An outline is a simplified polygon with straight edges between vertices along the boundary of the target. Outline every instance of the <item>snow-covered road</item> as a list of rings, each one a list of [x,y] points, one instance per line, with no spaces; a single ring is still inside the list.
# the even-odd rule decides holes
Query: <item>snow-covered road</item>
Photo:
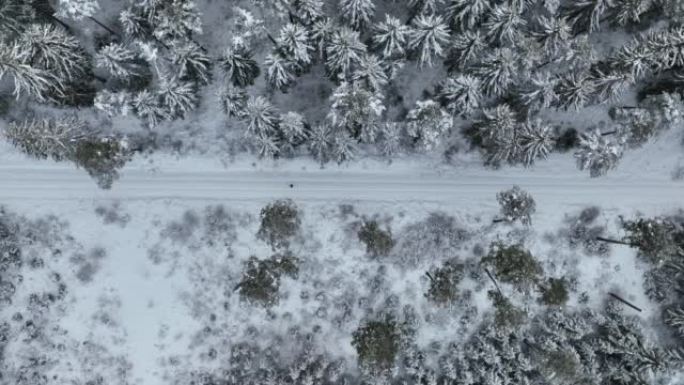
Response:
[[[592,180],[582,173],[566,173],[540,170],[523,170],[524,174],[519,170],[477,172],[455,171],[449,173],[394,169],[383,172],[335,169],[307,171],[264,171],[226,168],[204,169],[195,171],[170,168],[155,172],[142,169],[124,169],[123,174],[110,191],[100,190],[84,171],[75,169],[66,164],[48,164],[37,167],[0,165],[0,178],[3,182],[0,191],[0,199],[4,201],[25,200],[55,200],[116,199],[129,200],[158,199],[244,201],[264,201],[285,197],[306,201],[413,201],[449,203],[454,204],[493,201],[497,192],[516,184],[531,192],[539,202],[570,205],[591,203],[601,205],[671,204],[684,203],[684,183],[674,182],[668,178],[644,177],[635,180],[618,174]]]

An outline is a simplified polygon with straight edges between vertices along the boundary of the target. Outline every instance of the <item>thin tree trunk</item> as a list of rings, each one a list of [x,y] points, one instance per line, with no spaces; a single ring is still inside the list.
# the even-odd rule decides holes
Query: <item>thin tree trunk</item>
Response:
[[[503,294],[497,282],[491,273],[487,268],[484,268],[485,271],[488,276],[495,286],[499,294],[503,297]]]
[[[72,27],[67,24],[53,15],[49,15],[49,18],[63,27],[68,31],[72,31]]]
[[[598,236],[595,238],[597,241],[601,241],[603,242],[617,244],[624,245],[632,247],[633,245],[630,243],[623,241],[612,239],[611,239]]]
[[[104,24],[97,19],[91,16],[88,16],[89,19],[101,27],[106,30],[111,34],[115,36],[120,37],[119,34]]]
[[[492,224],[493,222],[494,224],[503,222],[506,220],[503,218],[496,218],[492,220]]]
[[[640,312],[643,310],[638,307],[634,305],[628,301],[619,296],[618,295],[611,292],[607,293],[612,297],[623,303],[639,312]]]
[[[618,132],[617,130],[614,130],[610,131],[601,133],[601,136],[607,136],[615,134]]]

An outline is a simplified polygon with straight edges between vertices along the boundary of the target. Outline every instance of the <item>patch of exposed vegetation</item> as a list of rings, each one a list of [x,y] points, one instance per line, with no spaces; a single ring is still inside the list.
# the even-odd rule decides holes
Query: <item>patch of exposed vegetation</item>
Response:
[[[258,238],[267,242],[274,249],[284,248],[289,246],[290,240],[299,232],[301,225],[298,208],[291,200],[279,200],[268,205],[262,209],[260,214],[261,224],[257,234]]]
[[[299,260],[290,253],[284,254],[277,254],[268,259],[260,260],[255,257],[251,257],[247,262],[241,280],[235,288],[235,290],[239,290],[241,298],[251,303],[267,307],[277,304],[279,300],[279,292],[281,277],[285,275],[295,279],[297,278]]]
[[[498,279],[502,282],[509,283],[519,289],[523,290],[527,289],[538,282],[543,272],[541,265],[531,253],[520,245],[506,245],[500,242],[496,242],[491,245],[488,255],[482,258],[482,263],[492,267]]]
[[[366,248],[367,254],[373,257],[387,256],[390,252],[394,244],[390,230],[385,230],[381,229],[377,221],[373,220],[365,221],[358,232],[358,239],[365,244]]]
[[[352,335],[352,346],[356,349],[360,367],[373,373],[384,373],[390,370],[394,366],[399,351],[401,338],[400,329],[396,322],[391,317],[383,321],[368,321],[355,330]]]
[[[542,303],[551,306],[563,306],[569,298],[568,283],[564,278],[549,278],[540,288],[542,294],[541,299]]]
[[[427,298],[436,304],[443,305],[449,304],[456,300],[458,295],[458,285],[462,280],[464,273],[464,265],[459,263],[454,259],[446,262],[442,267],[438,268],[431,272],[426,273],[430,281],[430,286],[426,295]]]

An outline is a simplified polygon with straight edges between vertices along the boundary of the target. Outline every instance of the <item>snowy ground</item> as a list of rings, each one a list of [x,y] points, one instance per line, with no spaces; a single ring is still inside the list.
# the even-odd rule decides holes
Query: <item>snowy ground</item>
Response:
[[[108,347],[109,353],[124,356],[133,367],[127,377],[130,382],[148,385],[165,384],[178,372],[201,365],[207,347],[221,344],[201,332],[211,312],[215,311],[228,344],[241,339],[250,324],[278,334],[295,324],[307,328],[311,322],[319,322],[333,353],[355,360],[348,334],[363,316],[361,311],[341,327],[334,327],[335,301],[352,291],[351,298],[365,298],[364,285],[356,282],[371,279],[382,263],[369,260],[357,239],[350,237],[348,228],[361,218],[377,216],[396,233],[436,212],[448,213],[477,237],[455,253],[469,256],[473,245],[494,239],[519,237],[521,228],[489,225],[498,212],[495,193],[516,184],[529,191],[538,204],[528,245],[544,262],[548,274],[576,276],[583,291],[590,291],[592,303],[598,304],[608,291],[618,292],[644,309],[640,317],[651,323],[655,309],[643,293],[640,266],[632,249],[614,247],[609,257],[591,257],[569,250],[552,237],[566,216],[593,204],[603,209],[601,220],[614,234],[618,215],[671,213],[682,205],[684,182],[672,180],[671,173],[678,160],[678,138],[665,138],[627,155],[619,169],[603,178],[593,179],[575,169],[570,155],[556,155],[532,169],[483,170],[474,159],[454,166],[426,159],[398,160],[390,165],[366,159],[346,166],[321,169],[317,164],[296,160],[267,165],[240,158],[228,166],[200,157],[177,160],[161,157],[133,162],[110,191],[98,190],[88,175],[65,164],[29,161],[8,149],[0,166],[0,200],[12,211],[35,218],[52,213],[69,224],[69,231],[85,251],[100,246],[107,255],[93,264],[95,271],[92,281],[72,281],[70,303],[60,322],[74,340],[96,340]],[[276,320],[262,310],[242,305],[230,289],[239,277],[242,262],[251,255],[268,256],[269,247],[255,239],[259,209],[278,198],[291,198],[304,213],[305,240],[296,250],[305,261],[299,280],[286,280],[282,288],[284,299],[273,310]],[[428,256],[414,265],[387,262],[383,288],[418,308],[426,323],[419,338],[424,344],[438,340],[453,320],[426,304],[424,271],[440,261]],[[169,223],[187,220],[188,211],[199,217],[209,205],[222,205],[232,220],[222,244],[206,245],[201,222],[189,221],[190,233],[176,238],[168,236]],[[117,204],[116,215],[106,223],[96,209]],[[484,292],[479,291],[474,300],[480,314],[489,306]],[[299,299],[301,291],[328,293],[309,302]],[[341,204],[353,205],[353,213],[341,214]],[[75,274],[76,264],[61,266]],[[221,312],[221,305],[238,311]],[[316,315],[325,306],[328,316]],[[646,158],[657,153],[670,155]]]

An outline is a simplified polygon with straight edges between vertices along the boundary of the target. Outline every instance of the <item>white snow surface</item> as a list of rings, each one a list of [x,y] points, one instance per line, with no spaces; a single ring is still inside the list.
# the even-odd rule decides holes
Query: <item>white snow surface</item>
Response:
[[[642,291],[641,267],[632,249],[615,247],[609,257],[583,256],[543,240],[543,235],[555,232],[565,216],[591,205],[601,206],[609,233],[617,232],[616,215],[671,213],[684,203],[684,182],[671,180],[672,168],[680,161],[678,132],[627,154],[618,169],[603,178],[593,179],[576,169],[570,154],[555,155],[531,169],[513,168],[490,170],[478,166],[479,160],[467,156],[455,165],[421,156],[388,163],[367,159],[341,166],[331,165],[324,168],[305,159],[263,163],[244,156],[229,164],[194,155],[180,159],[158,155],[151,159],[137,159],[125,168],[111,190],[99,190],[85,172],[70,165],[29,160],[7,147],[0,149],[0,202],[18,213],[32,218],[51,213],[70,223],[70,232],[85,249],[100,246],[108,252],[92,282],[71,285],[72,303],[61,323],[75,339],[93,338],[109,347],[113,354],[124,354],[132,365],[131,382],[148,385],[166,384],[184,364],[191,367],[203,346],[198,334],[207,314],[226,300],[232,311],[220,316],[228,344],[251,324],[282,333],[292,323],[308,325],[317,306],[300,300],[298,292],[318,287],[314,281],[343,282],[343,290],[364,290],[356,282],[358,276],[369,278],[380,264],[368,260],[361,244],[344,233],[350,222],[339,217],[339,204],[352,204],[359,216],[378,217],[389,223],[394,233],[438,210],[453,216],[485,240],[515,236],[515,228],[491,229],[490,220],[498,214],[496,192],[518,185],[532,194],[538,205],[528,247],[543,260],[548,275],[576,274],[583,290],[590,291],[595,305],[607,291],[618,292],[644,309],[640,316],[649,323],[658,315]],[[304,233],[308,241],[297,251],[307,259],[298,281],[286,279],[281,289],[285,298],[273,311],[280,316],[290,312],[294,319],[268,322],[264,310],[246,307],[229,290],[239,278],[242,262],[251,255],[268,256],[270,248],[254,239],[259,211],[267,202],[289,197],[304,211]],[[233,214],[247,216],[236,227],[237,238],[229,247],[233,255],[226,260],[226,249],[178,245],[159,236],[170,221],[180,220],[188,209],[200,214],[208,205],[220,205]],[[413,268],[389,266],[387,289],[401,297],[401,303],[412,303],[427,321],[418,338],[425,344],[441,339],[453,320],[429,306],[421,293],[425,287],[424,271],[439,262],[428,258]],[[323,330],[330,351],[354,361],[349,335],[358,322],[338,330],[329,323]],[[116,201],[131,220],[124,226],[103,223],[93,209]],[[108,298],[117,305],[109,307],[111,323],[102,328],[93,318]],[[481,290],[473,297],[481,315],[490,304]],[[454,251],[469,257],[469,251]]]

